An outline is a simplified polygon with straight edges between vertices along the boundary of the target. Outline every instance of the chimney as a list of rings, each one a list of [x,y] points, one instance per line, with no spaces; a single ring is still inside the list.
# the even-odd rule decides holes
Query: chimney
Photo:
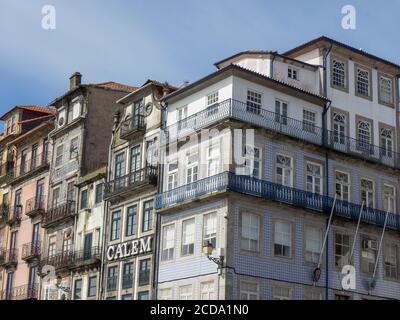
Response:
[[[80,85],[81,83],[82,76],[79,72],[76,72],[69,78],[70,82],[70,90],[74,89]]]

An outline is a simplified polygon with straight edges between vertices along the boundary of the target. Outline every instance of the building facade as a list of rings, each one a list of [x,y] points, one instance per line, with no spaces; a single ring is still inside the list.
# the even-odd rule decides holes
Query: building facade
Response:
[[[161,138],[163,149],[163,176],[155,206],[160,217],[157,259],[158,268],[156,284],[158,299],[399,299],[399,237],[400,221],[397,213],[399,164],[398,143],[398,82],[399,66],[333,40],[323,37],[283,54],[269,51],[246,51],[217,63],[218,71],[167,96],[164,100],[167,105],[165,135]],[[351,264],[355,269],[355,287],[348,290],[342,288],[342,267]],[[205,129],[214,129],[205,134]]]

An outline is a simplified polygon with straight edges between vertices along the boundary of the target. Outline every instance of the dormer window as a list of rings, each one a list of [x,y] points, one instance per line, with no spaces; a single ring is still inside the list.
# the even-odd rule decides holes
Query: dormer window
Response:
[[[289,79],[298,80],[298,78],[299,70],[292,67],[288,67],[288,77]]]

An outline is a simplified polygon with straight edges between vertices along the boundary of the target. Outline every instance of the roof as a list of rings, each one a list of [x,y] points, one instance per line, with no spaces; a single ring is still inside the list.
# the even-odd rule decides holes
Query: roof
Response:
[[[30,111],[43,114],[50,115],[55,115],[56,113],[57,112],[53,109],[47,107],[36,105],[18,105],[8,111],[0,117],[0,120],[4,120],[7,116],[9,114],[17,109]]]
[[[325,36],[322,36],[300,45],[282,54],[292,56],[296,53],[302,50],[317,44],[321,42],[327,42],[337,46],[339,46],[349,50],[353,52],[381,62],[390,66],[396,68],[400,70],[400,65],[369,53],[346,44],[330,38]]]
[[[105,82],[93,84],[88,84],[91,86],[101,87],[104,88],[115,89],[125,91],[134,91],[138,89],[139,88],[135,86],[131,86],[115,82],[109,81],[110,82]]]
[[[50,127],[54,126],[54,120],[52,119],[47,121],[46,121],[37,126],[30,130],[18,136],[13,140],[9,143],[12,144],[17,144],[24,141],[26,138],[27,137],[42,130],[46,129],[46,127],[52,128]]]
[[[239,66],[234,64],[229,64],[231,65],[226,66],[211,74],[178,90],[161,99],[163,100],[167,100],[177,96],[188,90],[197,86],[208,80],[209,80],[230,70],[235,71],[239,71],[245,74],[255,76],[262,80],[268,81],[282,87],[285,87],[306,95],[310,97],[315,98],[321,101],[326,102],[331,101],[325,97],[303,89],[273,78],[264,75],[248,69]]]

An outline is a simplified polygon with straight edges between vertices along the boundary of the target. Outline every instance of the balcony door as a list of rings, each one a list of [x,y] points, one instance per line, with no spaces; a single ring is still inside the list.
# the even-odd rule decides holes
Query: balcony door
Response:
[[[115,190],[113,191],[119,190],[124,185],[122,177],[125,175],[125,154],[123,153],[119,153],[121,154],[117,154],[115,158],[115,171],[114,169],[115,184],[114,186]]]
[[[143,114],[143,100],[138,100],[140,101],[136,101],[133,106],[133,121],[132,125],[134,128],[139,126],[141,118],[141,117]]]
[[[140,145],[139,145],[132,148],[131,147],[130,156],[130,160],[131,158],[130,165],[130,184],[140,181],[141,177],[140,178],[141,158],[141,154]]]
[[[26,171],[26,167],[27,159],[28,149],[26,149],[21,152],[21,161],[20,170],[20,174],[24,174]]]
[[[84,238],[84,247],[83,256],[85,260],[91,259],[92,255],[92,251],[90,250],[92,249],[93,235],[92,233],[88,233],[90,234],[86,234]]]
[[[47,138],[46,137],[43,141],[42,159],[42,163],[43,165],[47,163],[48,161],[48,152],[49,148],[48,147],[49,143]]]
[[[31,155],[31,164],[30,168],[31,170],[35,168],[38,164],[37,160],[38,152],[38,145],[37,143],[32,146]]]
[[[13,213],[14,217],[19,217],[22,211],[22,204],[21,206],[22,200],[22,190],[20,189],[18,190],[17,190],[15,194],[14,205],[14,211]]]
[[[11,272],[7,274],[7,278],[6,293],[6,299],[9,300],[12,298],[12,291],[14,284],[14,272]]]
[[[37,223],[33,225],[32,236],[32,249],[36,251],[37,251],[40,244],[40,223]]]
[[[35,204],[35,208],[40,209],[44,209],[44,193],[45,195],[44,186],[44,179],[40,179],[42,180],[37,181],[36,192]]]
[[[28,299],[35,299],[36,297],[36,284],[37,270],[37,266],[34,266],[29,269],[29,273],[28,292]]]

